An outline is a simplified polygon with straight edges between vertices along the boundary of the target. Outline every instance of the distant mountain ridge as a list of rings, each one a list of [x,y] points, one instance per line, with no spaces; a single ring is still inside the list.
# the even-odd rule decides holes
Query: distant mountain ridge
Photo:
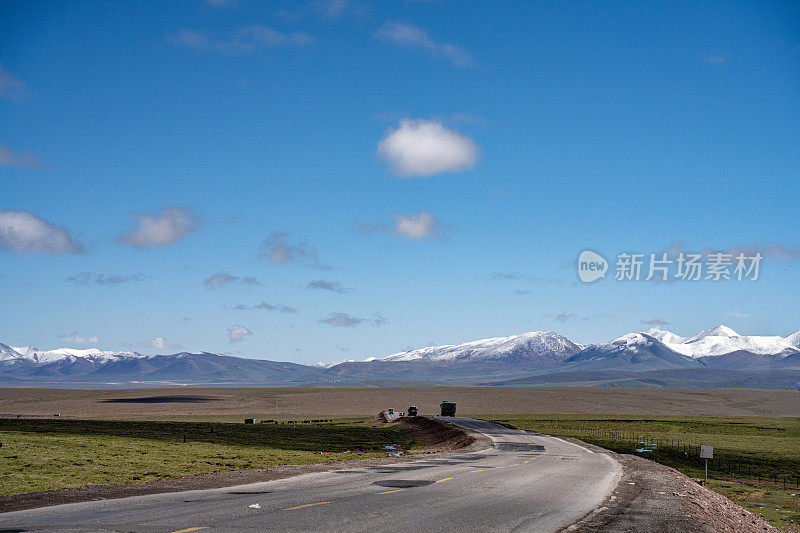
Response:
[[[428,347],[364,360],[309,365],[234,357],[206,352],[145,355],[131,351],[110,351],[66,348],[43,350],[0,343],[0,385],[69,387],[206,385],[249,386],[357,385],[362,386],[401,384],[431,385],[436,384],[549,384],[548,374],[558,383],[598,383],[603,386],[675,386],[682,382],[694,386],[728,386],[766,386],[772,378],[779,388],[800,388],[800,331],[786,336],[744,336],[725,326],[718,326],[685,338],[661,329],[630,333],[606,343],[583,346],[549,330],[478,340],[459,344]],[[663,377],[667,371],[673,372],[668,379]]]

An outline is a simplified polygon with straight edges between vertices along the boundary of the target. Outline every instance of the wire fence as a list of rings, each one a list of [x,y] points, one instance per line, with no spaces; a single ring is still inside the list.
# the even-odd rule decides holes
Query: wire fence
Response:
[[[585,428],[570,428],[564,427],[557,430],[561,435],[569,436],[619,452],[636,454],[676,468],[692,468],[702,472],[706,461],[700,457],[700,445],[684,441],[678,438],[655,434]],[[782,457],[771,457],[764,455],[747,455],[740,451],[715,447],[714,458],[708,461],[708,471],[711,478],[777,485],[787,488],[800,488],[800,462]]]

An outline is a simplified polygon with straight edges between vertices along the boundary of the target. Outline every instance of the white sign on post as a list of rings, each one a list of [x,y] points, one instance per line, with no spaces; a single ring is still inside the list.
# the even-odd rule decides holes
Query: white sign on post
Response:
[[[713,446],[709,445],[701,445],[700,450],[700,457],[706,459],[713,459]]]

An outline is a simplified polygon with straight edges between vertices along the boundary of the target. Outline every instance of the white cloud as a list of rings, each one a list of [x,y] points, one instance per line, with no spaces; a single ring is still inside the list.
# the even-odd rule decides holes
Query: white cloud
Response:
[[[385,233],[412,240],[435,239],[445,239],[444,233],[446,229],[434,215],[424,210],[418,213],[402,214],[395,214],[393,224],[387,224],[382,222],[357,224],[356,229],[365,233]]]
[[[434,57],[447,60],[459,67],[471,66],[474,62],[470,55],[454,45],[448,43],[435,41],[426,31],[411,25],[393,22],[385,23],[376,33],[375,37],[383,42],[408,48],[424,50]]]
[[[68,231],[49,222],[26,210],[0,210],[0,247],[19,253],[34,252],[55,254],[70,253],[77,254],[83,252],[83,247],[72,238]]]
[[[454,172],[466,170],[475,166],[480,152],[471,139],[444,127],[441,122],[422,120],[402,119],[398,127],[390,131],[381,141],[378,146],[378,154],[390,164],[394,173],[399,177],[426,176],[447,172]]]
[[[1,63],[0,66],[0,98],[13,101],[22,101],[25,97],[25,85],[21,80],[4,69]]]
[[[168,343],[164,336],[155,336],[141,342],[140,345],[147,347],[158,349],[179,350],[181,349],[181,345]]]
[[[227,332],[230,343],[241,341],[245,336],[252,335],[252,332],[247,328],[243,326],[239,325],[233,325],[228,327],[228,331]]]
[[[240,53],[253,51],[259,49],[283,46],[301,46],[313,42],[313,37],[301,32],[289,33],[282,33],[262,25],[256,24],[237,29],[229,36],[224,39],[202,31],[184,29],[169,39],[173,44],[194,49],[200,51],[210,51],[232,53]]]
[[[118,242],[130,245],[138,248],[157,247],[163,247],[173,244],[186,235],[196,230],[200,226],[201,221],[191,208],[176,206],[163,207],[160,212],[153,215],[145,213],[133,212],[131,216],[135,222],[134,227],[118,238]]]
[[[88,337],[84,337],[75,332],[68,335],[60,335],[60,342],[65,342],[79,344],[96,344],[99,342],[99,338],[96,334]]]
[[[236,283],[246,286],[260,286],[261,282],[255,277],[242,277],[236,276],[223,272],[217,272],[202,282],[207,289],[214,289],[224,287],[231,284]]]
[[[0,166],[22,167],[33,168],[43,168],[44,166],[33,153],[26,151],[22,153],[16,153],[9,147],[0,145]]]
[[[406,238],[414,240],[433,238],[438,238],[439,223],[437,219],[429,212],[424,211],[416,214],[401,215],[396,216],[394,229],[395,233]]]

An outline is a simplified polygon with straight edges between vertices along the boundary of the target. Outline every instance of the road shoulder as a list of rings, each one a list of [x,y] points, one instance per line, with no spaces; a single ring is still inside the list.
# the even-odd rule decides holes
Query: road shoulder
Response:
[[[674,469],[634,455],[616,453],[573,439],[564,438],[599,453],[605,453],[619,461],[623,468],[622,477],[616,487],[602,505],[581,520],[563,530],[570,533],[632,533],[644,531],[655,531],[666,533],[721,532],[727,533],[780,532],[762,519],[721,495],[703,487],[693,480]]]

